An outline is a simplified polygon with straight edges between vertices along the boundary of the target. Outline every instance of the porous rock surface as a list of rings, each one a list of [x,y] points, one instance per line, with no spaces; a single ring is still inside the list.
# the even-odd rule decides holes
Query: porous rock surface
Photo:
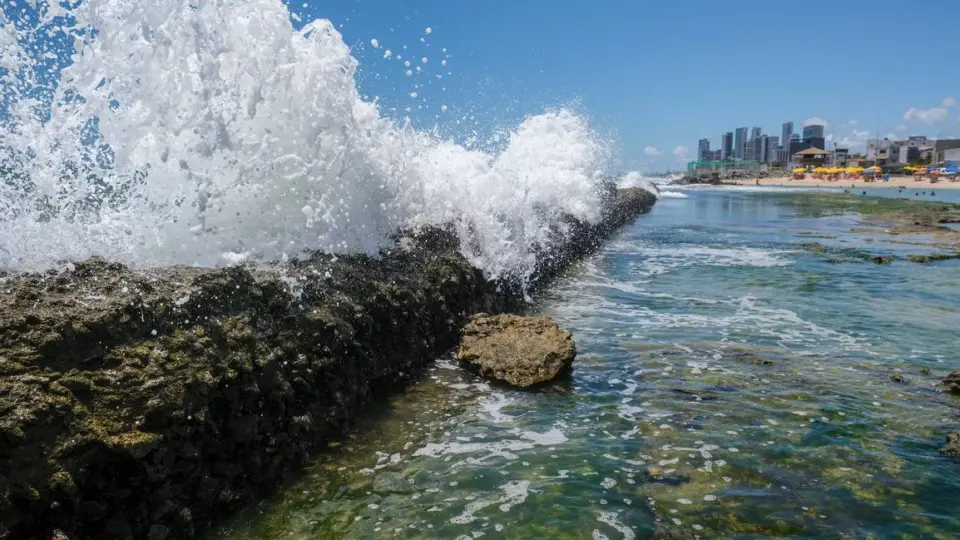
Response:
[[[483,376],[500,380],[517,387],[528,387],[552,380],[569,370],[576,356],[576,349],[571,333],[560,329],[553,319],[543,316],[521,316],[509,314],[491,315],[481,314],[473,317],[463,330],[463,335],[458,353],[459,360],[471,370]]]
[[[523,292],[516,280],[489,281],[462,256],[458,237],[447,228],[429,228],[400,238],[377,257],[313,254],[279,265],[209,269],[180,267],[140,270],[95,258],[39,273],[0,276],[0,540],[67,538],[71,540],[192,538],[205,534],[213,520],[257,499],[308,460],[310,450],[342,435],[368,403],[415,375],[433,359],[456,346],[463,324],[474,314],[513,312],[523,308]],[[538,265],[528,291],[546,284],[572,262],[598,248],[606,238],[654,205],[654,195],[639,189],[609,189],[601,217],[592,224],[565,217],[556,221],[554,239],[538,248]]]

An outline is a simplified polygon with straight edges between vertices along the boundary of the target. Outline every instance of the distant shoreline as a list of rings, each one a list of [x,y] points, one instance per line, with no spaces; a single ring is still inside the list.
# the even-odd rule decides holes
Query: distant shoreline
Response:
[[[751,185],[786,187],[857,188],[896,188],[933,190],[942,189],[960,189],[960,181],[956,182],[941,180],[932,184],[928,178],[918,182],[909,176],[892,176],[888,182],[881,181],[869,182],[862,180],[854,180],[850,179],[834,181],[830,181],[819,179],[813,179],[808,176],[806,179],[800,180],[784,177],[774,177],[728,181],[726,185],[752,186]]]

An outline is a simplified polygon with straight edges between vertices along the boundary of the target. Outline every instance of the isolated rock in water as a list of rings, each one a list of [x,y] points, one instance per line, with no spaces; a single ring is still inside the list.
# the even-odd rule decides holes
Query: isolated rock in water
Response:
[[[463,330],[458,357],[468,368],[484,376],[501,380],[518,387],[527,387],[553,379],[569,369],[576,355],[576,349],[571,333],[560,329],[552,318],[541,316],[528,317],[513,315],[501,315],[491,316],[480,314],[473,317]]]
[[[942,380],[947,392],[957,395],[960,395],[960,370],[955,370]]]
[[[960,431],[949,434],[947,438],[947,444],[938,451],[943,455],[954,457],[960,457]]]

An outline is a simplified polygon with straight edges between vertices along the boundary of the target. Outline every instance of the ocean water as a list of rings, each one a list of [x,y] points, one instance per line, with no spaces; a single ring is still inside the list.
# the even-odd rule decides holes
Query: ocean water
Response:
[[[513,390],[465,374],[450,358],[441,358],[423,380],[378,406],[348,439],[323,454],[305,477],[224,528],[219,537],[233,540],[351,538],[648,538],[663,524],[700,538],[954,538],[960,535],[960,465],[936,453],[948,431],[960,425],[960,401],[937,391],[937,382],[957,364],[956,331],[960,326],[960,265],[955,261],[923,266],[899,260],[887,266],[850,260],[830,261],[797,245],[806,242],[899,255],[924,252],[924,246],[900,243],[906,238],[844,232],[860,226],[856,216],[814,218],[798,214],[777,191],[686,190],[685,198],[667,197],[591,259],[579,265],[535,303],[531,311],[551,315],[574,334],[580,355],[569,378],[532,391]]]

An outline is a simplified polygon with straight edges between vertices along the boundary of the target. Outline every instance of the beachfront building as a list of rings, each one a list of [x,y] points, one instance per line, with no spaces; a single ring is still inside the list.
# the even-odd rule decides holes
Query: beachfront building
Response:
[[[747,136],[748,128],[744,127],[736,128],[734,140],[734,152],[733,157],[737,159],[745,159],[744,156],[747,143]]]
[[[960,139],[941,139],[934,142],[932,150],[931,163],[938,164],[945,161],[957,161],[960,156]]]
[[[873,139],[867,141],[867,152],[866,157],[869,162],[880,164],[885,164],[891,161],[894,152],[899,153],[899,146],[898,141],[896,141],[885,138],[883,139]]]
[[[826,162],[827,158],[830,154],[830,153],[820,148],[811,147],[798,152],[793,155],[793,162],[798,165],[806,167],[807,166],[823,166]]]
[[[877,139],[867,140],[867,160],[880,165],[889,164],[900,164],[904,165],[921,161],[927,158],[937,162],[932,156],[934,149],[940,150],[941,141],[935,141],[923,136],[911,136],[905,140]],[[945,149],[948,145],[945,140],[943,145]]]

